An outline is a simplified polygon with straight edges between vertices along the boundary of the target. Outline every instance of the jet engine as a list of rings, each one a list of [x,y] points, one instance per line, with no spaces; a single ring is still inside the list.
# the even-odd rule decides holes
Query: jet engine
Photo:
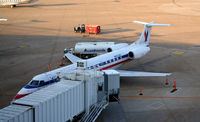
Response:
[[[139,48],[141,47],[137,47],[129,51],[128,55],[130,59],[138,59],[142,57],[147,54],[150,50],[150,48],[148,47],[143,47]]]
[[[111,47],[107,48],[107,52],[111,52],[122,48],[128,46],[128,44],[126,43],[121,43],[113,45]]]

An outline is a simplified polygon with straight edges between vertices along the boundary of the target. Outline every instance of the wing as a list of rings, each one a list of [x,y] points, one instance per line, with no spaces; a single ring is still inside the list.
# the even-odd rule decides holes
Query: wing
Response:
[[[146,72],[131,71],[119,70],[115,70],[120,73],[120,77],[162,77],[169,76],[172,74],[170,73],[160,73]]]
[[[78,57],[73,55],[74,54],[68,53],[66,53],[65,56],[66,57],[73,63],[75,63],[80,60],[82,60],[82,59]]]

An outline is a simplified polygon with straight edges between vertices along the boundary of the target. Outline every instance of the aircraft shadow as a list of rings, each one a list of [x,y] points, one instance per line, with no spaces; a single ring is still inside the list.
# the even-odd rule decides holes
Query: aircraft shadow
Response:
[[[136,36],[134,37],[140,37],[142,33],[141,32],[137,32],[136,34],[135,32]],[[151,34],[151,37],[160,37],[165,35],[155,35]]]
[[[169,59],[168,58],[172,56],[170,55],[165,55],[167,56],[162,56],[162,57],[151,60],[141,64],[134,66],[134,68],[129,68],[128,70],[132,71],[133,70],[140,70],[144,68],[145,66],[149,66],[163,60]]]
[[[118,23],[108,24],[102,25],[105,26],[118,25],[122,25],[126,24],[126,25],[131,23],[133,22],[120,22],[122,23]]]
[[[135,31],[135,29],[125,29],[117,28],[115,29],[102,29],[102,30],[101,34],[105,34],[114,33],[118,33],[131,31]]]
[[[38,4],[28,5],[16,6],[19,7],[32,7],[36,8],[39,7],[52,6],[52,7],[57,6],[63,6],[76,5],[80,5],[76,3],[65,3],[63,4]]]

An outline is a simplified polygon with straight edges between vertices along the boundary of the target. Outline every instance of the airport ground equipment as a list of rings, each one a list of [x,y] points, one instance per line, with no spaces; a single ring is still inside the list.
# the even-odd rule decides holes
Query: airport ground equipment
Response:
[[[79,25],[74,27],[74,32],[81,33],[85,33],[85,24],[79,24]]]
[[[126,43],[117,43],[117,44],[114,42],[80,42],[76,43],[74,48],[65,48],[64,50],[64,54],[68,53],[69,52],[74,55],[80,57],[78,58],[86,59],[94,57],[98,55],[104,54],[105,53],[114,51],[122,48],[128,46],[128,44]],[[65,59],[65,56],[64,57]]]
[[[77,56],[83,59],[85,59],[97,56],[98,55],[102,54],[107,52],[107,49],[115,44],[114,42],[80,42],[76,43],[74,48],[65,48],[64,50],[64,54],[68,53],[68,52],[72,53],[72,54]]]
[[[89,33],[98,34],[101,32],[101,27],[98,25],[87,25],[86,28],[87,33],[91,34]]]

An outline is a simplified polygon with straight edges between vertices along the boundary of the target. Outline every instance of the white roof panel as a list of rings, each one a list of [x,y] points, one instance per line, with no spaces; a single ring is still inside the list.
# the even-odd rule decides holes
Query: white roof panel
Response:
[[[33,106],[37,106],[42,102],[46,101],[51,98],[55,97],[59,94],[75,87],[76,86],[81,84],[83,82],[81,81],[74,81],[61,79],[61,81],[52,85],[48,86],[47,87],[35,92],[20,99],[13,101],[14,104],[23,104]]]

